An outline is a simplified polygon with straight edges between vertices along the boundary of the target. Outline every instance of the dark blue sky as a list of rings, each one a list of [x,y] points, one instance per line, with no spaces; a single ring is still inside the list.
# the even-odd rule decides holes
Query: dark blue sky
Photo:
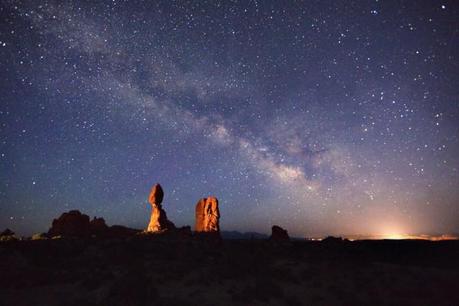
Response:
[[[220,199],[221,229],[268,232],[272,224],[281,225],[297,236],[336,234],[445,233],[459,232],[459,116],[458,5],[452,1],[99,1],[1,1],[0,16],[0,226],[25,234],[46,231],[53,218],[70,209],[105,218],[108,224],[120,224],[140,228],[147,226],[150,210],[146,201],[151,185],[160,181],[165,191],[164,208],[175,225],[194,225],[194,207],[199,198],[213,194]]]

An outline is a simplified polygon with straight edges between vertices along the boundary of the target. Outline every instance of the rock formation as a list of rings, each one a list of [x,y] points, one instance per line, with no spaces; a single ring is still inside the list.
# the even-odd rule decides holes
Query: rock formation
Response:
[[[113,225],[109,227],[109,230],[107,234],[107,237],[116,238],[120,238],[131,237],[143,231],[136,229],[134,229],[120,225]]]
[[[192,233],[191,228],[190,226],[182,226],[184,227],[177,228],[176,233],[177,233],[179,237],[185,238],[189,238],[192,237]]]
[[[79,237],[97,236],[100,237],[109,235],[110,229],[106,224],[104,219],[95,217],[91,221],[88,215],[84,214],[77,210],[74,210],[64,213],[58,218],[53,220],[52,225],[47,234],[50,237],[56,236]]]
[[[161,204],[164,196],[164,193],[160,184],[155,184],[152,189],[149,196],[149,203],[151,204],[152,208],[151,216],[150,221],[146,230],[148,232],[162,232],[166,230],[175,229],[175,225],[170,221],[167,218],[166,212],[162,208]]]
[[[206,198],[200,199],[196,205],[196,219],[195,232],[202,232],[219,233],[220,231],[219,224],[220,212],[219,214],[218,202],[217,198],[213,197]]]
[[[49,236],[78,236],[76,237],[89,236],[90,234],[90,220],[88,215],[83,214],[77,210],[73,210],[63,214],[57,219],[53,219],[52,226],[48,232]]]
[[[272,233],[269,239],[273,241],[289,241],[290,239],[287,230],[284,229],[279,226],[275,225],[273,226],[272,227]]]
[[[321,243],[333,245],[338,244],[340,244],[348,240],[341,237],[327,236],[327,237],[321,240]]]
[[[14,232],[7,228],[5,230],[0,233],[0,236],[14,236],[15,234]]]
[[[7,228],[2,232],[0,234],[0,241],[10,241],[17,240],[17,239],[14,232]]]
[[[90,229],[90,233],[97,236],[106,234],[108,232],[109,228],[106,224],[104,219],[103,218],[99,218],[95,217],[91,220],[89,225]]]

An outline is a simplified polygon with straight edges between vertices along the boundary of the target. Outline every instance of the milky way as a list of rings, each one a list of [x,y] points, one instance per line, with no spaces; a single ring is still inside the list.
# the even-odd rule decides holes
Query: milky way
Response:
[[[267,232],[276,223],[298,237],[334,234],[431,233],[459,232],[459,116],[458,3],[443,1],[341,1],[57,1],[3,1],[0,7],[0,225],[22,233],[46,231],[53,218],[70,209],[105,218],[108,223],[144,228],[149,220],[148,193],[153,184],[160,181],[165,191],[164,207],[170,219],[178,225],[194,224],[194,206],[199,198],[213,194],[220,199],[222,230]]]

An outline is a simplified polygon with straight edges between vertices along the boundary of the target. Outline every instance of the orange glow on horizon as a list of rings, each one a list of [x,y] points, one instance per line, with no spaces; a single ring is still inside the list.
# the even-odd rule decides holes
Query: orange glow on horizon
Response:
[[[425,240],[434,241],[455,240],[459,240],[459,237],[452,235],[445,234],[441,235],[426,235],[422,234],[418,235],[409,234],[391,233],[384,235],[370,235],[366,236],[364,235],[348,236],[347,238],[352,241],[357,240],[381,240],[385,239],[390,240]]]
[[[402,234],[396,233],[390,233],[392,234],[382,235],[381,239],[397,240],[408,239],[409,235]]]

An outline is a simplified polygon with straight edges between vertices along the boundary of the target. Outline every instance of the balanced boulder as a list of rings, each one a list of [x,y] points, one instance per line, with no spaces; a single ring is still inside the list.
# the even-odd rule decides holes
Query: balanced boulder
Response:
[[[149,196],[149,202],[152,206],[152,210],[151,214],[150,221],[146,230],[148,232],[162,232],[168,230],[175,229],[175,225],[170,221],[167,218],[166,212],[162,208],[162,202],[164,195],[164,193],[160,184],[155,184],[152,189]]]

